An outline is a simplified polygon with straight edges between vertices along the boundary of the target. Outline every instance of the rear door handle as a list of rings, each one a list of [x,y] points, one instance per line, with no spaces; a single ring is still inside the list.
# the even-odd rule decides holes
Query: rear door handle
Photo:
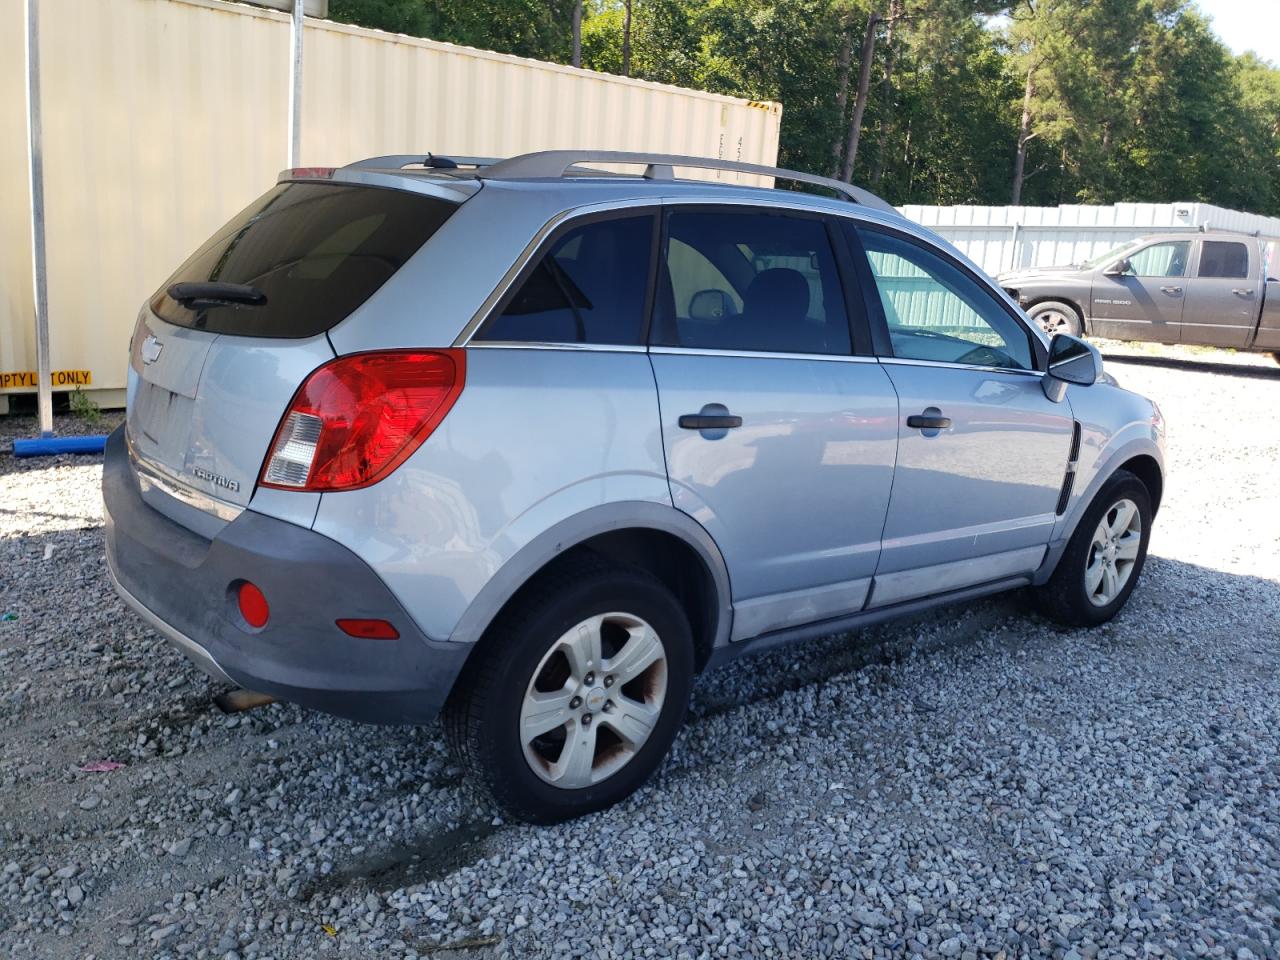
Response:
[[[906,422],[908,427],[918,429],[931,429],[935,430],[949,428],[952,424],[951,418],[937,414],[926,413],[908,416]]]
[[[1161,286],[1160,288],[1163,293],[1174,295],[1179,295],[1183,292],[1183,288],[1180,286]]]
[[[679,428],[693,430],[704,430],[727,429],[741,427],[743,422],[740,416],[731,415],[703,414],[682,414],[678,419]]]
[[[1238,296],[1245,297],[1252,297],[1254,294],[1254,290],[1241,288],[1233,288],[1232,293]]]
[[[741,417],[731,414],[725,405],[718,403],[706,403],[697,414],[687,414],[679,416],[678,423],[680,428],[700,431],[703,439],[714,440],[723,438],[729,429],[741,427],[743,422]]]

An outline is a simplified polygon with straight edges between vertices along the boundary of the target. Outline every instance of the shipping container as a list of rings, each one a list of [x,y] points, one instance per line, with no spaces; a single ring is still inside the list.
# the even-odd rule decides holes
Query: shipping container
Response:
[[[139,307],[183,259],[230,217],[269,187],[287,163],[290,18],[282,12],[215,0],[40,0],[40,43],[51,355],[56,391],[82,387],[109,404],[120,402],[128,340]],[[443,43],[309,19],[305,31],[301,165],[332,166],[375,155],[435,152],[497,157],[550,148],[637,150],[730,159],[768,165],[776,164],[781,107],[587,71]],[[0,0],[0,220],[0,408],[7,392],[34,390],[35,346],[26,119],[23,1]],[[691,175],[736,180],[737,174],[703,172]]]

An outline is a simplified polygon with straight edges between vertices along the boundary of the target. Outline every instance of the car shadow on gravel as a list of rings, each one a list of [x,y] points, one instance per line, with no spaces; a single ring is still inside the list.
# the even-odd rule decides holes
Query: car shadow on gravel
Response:
[[[1150,356],[1127,354],[1102,354],[1106,363],[1126,364],[1246,378],[1252,379],[1280,380],[1280,365],[1272,367],[1249,364],[1236,364],[1208,361],[1181,359],[1154,355]]]

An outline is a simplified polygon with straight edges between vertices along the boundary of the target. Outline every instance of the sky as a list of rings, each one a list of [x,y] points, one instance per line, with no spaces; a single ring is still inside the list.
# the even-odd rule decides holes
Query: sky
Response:
[[[1197,0],[1199,7],[1211,18],[1214,31],[1232,51],[1238,54],[1250,50],[1280,67],[1280,0]]]

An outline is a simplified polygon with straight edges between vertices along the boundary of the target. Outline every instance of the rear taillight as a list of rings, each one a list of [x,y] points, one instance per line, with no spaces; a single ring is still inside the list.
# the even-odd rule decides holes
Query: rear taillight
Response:
[[[266,487],[312,491],[354,490],[380,481],[408,458],[445,417],[464,387],[465,351],[454,349],[425,352],[395,351],[364,353],[338,358],[313,371],[297,392],[276,433],[259,481]]]

